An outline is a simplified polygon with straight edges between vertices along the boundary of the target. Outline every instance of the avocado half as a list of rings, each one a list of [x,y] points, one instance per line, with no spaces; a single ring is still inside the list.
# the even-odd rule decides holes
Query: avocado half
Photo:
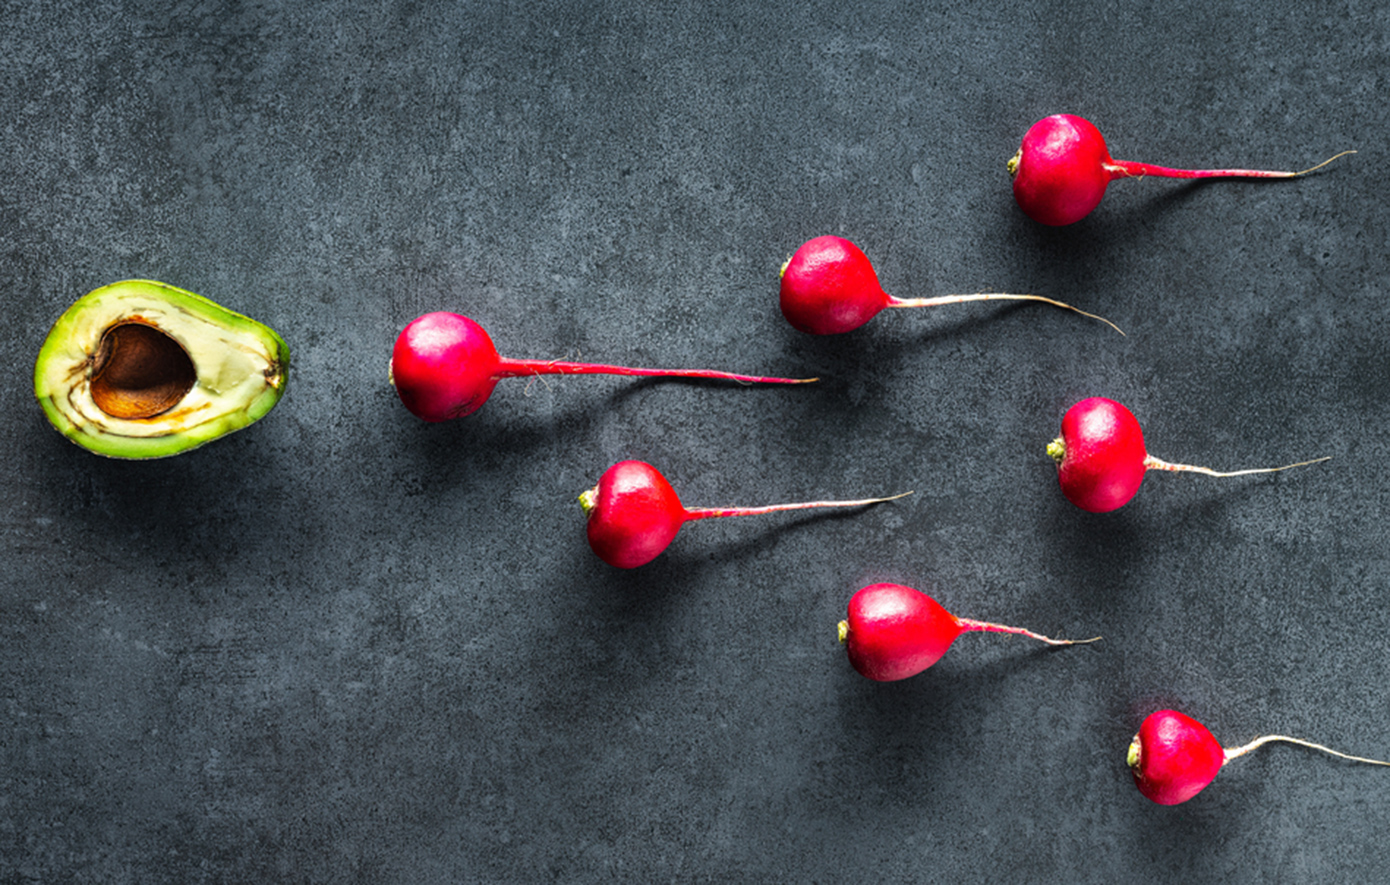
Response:
[[[266,414],[281,399],[286,386],[289,348],[273,329],[196,294],[156,281],[128,280],[97,288],[74,303],[54,324],[39,353],[34,372],[35,395],[53,426],[75,443],[97,453],[115,458],[148,459],[179,454],[244,427]]]

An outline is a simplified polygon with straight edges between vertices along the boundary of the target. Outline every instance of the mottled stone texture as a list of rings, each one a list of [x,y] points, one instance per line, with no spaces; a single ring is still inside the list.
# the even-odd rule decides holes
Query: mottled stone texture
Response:
[[[1390,6],[1286,3],[1239,12],[1199,1],[1135,10],[1100,2],[876,3],[85,3],[0,3],[0,410],[0,881],[57,883],[848,882],[1369,882],[1390,868],[1388,774],[1277,745],[1236,762],[1190,804],[1164,810],[1138,796],[1123,765],[1128,739],[1150,709],[1177,705],[1231,744],[1279,730],[1368,756],[1390,757],[1390,571],[1387,316],[1390,210],[1384,195]],[[50,430],[28,389],[33,359],[51,321],[86,290],[130,276],[167,280],[276,327],[294,351],[289,394],[260,424],[187,455],[148,464],[102,460]],[[436,308],[469,314],[489,329],[503,354],[823,377],[794,390],[585,377],[504,382],[480,413],[450,425],[415,421],[386,384],[390,344],[409,319]],[[1033,120],[1063,110],[1095,120],[1118,157],[1168,164],[1303,168],[1348,147],[1362,151],[1295,183],[1120,182],[1091,217],[1068,229],[1040,229],[1013,205],[1004,164]],[[575,497],[619,458],[653,461],[692,505],[917,493],[866,511],[694,523],[652,566],[618,573],[589,554]],[[1109,316],[1129,335],[1051,307],[980,305],[888,313],[848,336],[816,340],[788,328],[776,310],[777,268],[805,238],[845,235],[865,249],[894,295],[1034,291]],[[1330,455],[1331,462],[1269,478],[1155,475],[1123,511],[1092,517],[1064,502],[1044,450],[1070,403],[1096,393],[1130,405],[1159,457],[1231,470]],[[1048,651],[1017,637],[966,635],[934,669],[901,684],[872,685],[850,670],[834,634],[853,590],[876,579],[919,586],[960,614],[1103,643]]]

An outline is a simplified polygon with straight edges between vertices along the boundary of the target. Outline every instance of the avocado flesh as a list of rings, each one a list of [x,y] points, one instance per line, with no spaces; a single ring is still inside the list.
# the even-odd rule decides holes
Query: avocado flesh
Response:
[[[166,457],[184,452],[253,423],[277,404],[286,387],[289,347],[273,329],[190,292],[157,281],[129,280],[99,288],[75,302],[55,323],[37,357],[34,379],[36,396],[53,426],[78,445],[109,457],[139,459]]]

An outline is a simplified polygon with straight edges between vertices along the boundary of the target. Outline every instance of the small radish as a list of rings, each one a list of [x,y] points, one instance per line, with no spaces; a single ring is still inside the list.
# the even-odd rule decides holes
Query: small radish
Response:
[[[1227,762],[1270,742],[1286,742],[1321,751],[1347,760],[1390,767],[1389,762],[1348,755],[1308,741],[1281,735],[1266,735],[1238,748],[1223,749],[1208,729],[1194,719],[1174,710],[1161,710],[1148,715],[1128,748],[1127,761],[1139,792],[1159,805],[1175,805],[1191,799],[1208,785]]]
[[[1131,412],[1120,403],[1100,397],[1091,397],[1072,406],[1064,415],[1060,436],[1048,445],[1047,452],[1057,464],[1059,482],[1065,496],[1078,507],[1093,513],[1109,512],[1123,506],[1135,495],[1148,470],[1186,471],[1221,477],[1275,472],[1330,460],[1325,457],[1278,467],[1219,472],[1203,467],[1169,463],[1147,453],[1139,424]]]
[[[587,536],[591,548],[605,562],[618,568],[634,568],[650,562],[669,546],[685,522],[708,518],[760,514],[789,510],[834,507],[855,507],[891,501],[912,493],[908,492],[890,497],[848,501],[824,501],[752,507],[684,508],[674,489],[662,474],[649,464],[634,460],[617,462],[605,472],[596,485],[578,497],[587,518]]]
[[[1044,118],[1033,125],[1024,136],[1021,147],[1007,165],[1016,201],[1029,217],[1045,225],[1059,226],[1074,223],[1089,214],[1100,202],[1110,181],[1120,178],[1151,176],[1189,179],[1227,177],[1260,178],[1291,178],[1305,175],[1353,151],[1344,151],[1313,167],[1297,172],[1233,169],[1186,170],[1112,159],[1101,133],[1090,121],[1074,115],[1060,114]]]
[[[795,379],[741,375],[711,370],[647,369],[551,360],[512,359],[500,357],[490,337],[482,327],[469,318],[454,313],[436,312],[421,316],[406,326],[394,343],[389,377],[403,403],[411,412],[425,421],[440,422],[468,415],[484,404],[502,378],[551,374],[602,374],[727,380],[745,383],[805,384],[819,379]]]
[[[903,585],[878,583],[864,587],[853,596],[848,607],[848,618],[838,623],[839,640],[846,645],[850,662],[861,675],[876,681],[901,680],[920,673],[938,661],[961,633],[969,631],[1000,632],[1023,635],[1054,646],[1090,643],[1101,637],[1083,640],[1056,640],[1024,629],[956,617],[925,593]]]
[[[880,285],[870,261],[858,247],[847,239],[834,236],[821,236],[805,242],[784,265],[781,271],[780,310],[793,327],[807,333],[821,335],[849,332],[865,324],[885,308],[926,307],[973,301],[998,300],[1023,300],[1040,302],[1063,308],[1103,322],[1122,332],[1111,321],[1043,296],[983,293],[902,300],[887,294]]]

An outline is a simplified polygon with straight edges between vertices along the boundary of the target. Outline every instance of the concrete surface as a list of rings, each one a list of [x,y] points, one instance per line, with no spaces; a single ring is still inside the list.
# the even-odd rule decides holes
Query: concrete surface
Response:
[[[1390,557],[1386,313],[1390,219],[1385,193],[1390,8],[1353,2],[1238,9],[1191,2],[1126,11],[1107,3],[148,3],[0,5],[0,245],[3,547],[0,551],[0,882],[275,882],[1368,882],[1390,868],[1390,773],[1283,746],[1238,760],[1190,804],[1160,809],[1135,792],[1123,754],[1144,714],[1173,705],[1204,721],[1228,745],[1276,731],[1390,759]],[[32,362],[52,320],[85,291],[133,276],[194,290],[277,328],[294,351],[289,394],[261,423],[186,455],[155,462],[106,461],[67,443],[32,402]],[[587,377],[505,382],[475,416],[436,426],[412,418],[386,383],[391,342],[412,317],[441,308],[474,316],[504,354],[824,377],[796,390]],[[1360,152],[1294,183],[1122,181],[1083,223],[1044,230],[1018,211],[1003,166],[1034,119],[1064,110],[1095,120],[1117,157],[1174,165],[1303,168],[1346,148]],[[693,523],[650,567],[620,573],[590,554],[575,497],[617,459],[654,462],[693,506],[917,492],[898,502],[854,513]],[[848,336],[815,339],[792,330],[776,310],[777,269],[802,241],[824,232],[850,237],[870,255],[887,290],[903,297],[989,290],[1042,293],[1110,317],[1129,334],[1048,307],[974,305],[886,314]],[[1044,449],[1069,405],[1097,393],[1129,404],[1159,457],[1231,470],[1330,455],[1331,462],[1271,477],[1153,476],[1121,512],[1092,517],[1063,500]],[[834,629],[855,589],[882,579],[926,589],[955,613],[1103,643],[1050,651],[1018,637],[967,635],[933,669],[900,684],[870,684],[848,666]]]

